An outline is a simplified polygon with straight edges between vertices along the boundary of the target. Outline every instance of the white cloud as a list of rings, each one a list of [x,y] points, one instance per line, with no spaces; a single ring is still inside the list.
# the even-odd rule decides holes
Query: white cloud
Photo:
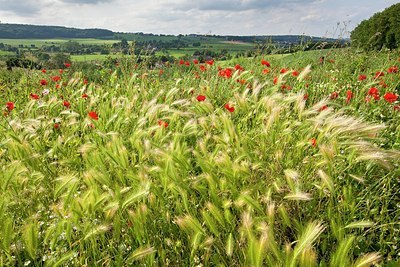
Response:
[[[0,19],[2,23],[25,23],[45,25],[57,25],[81,28],[102,28],[125,32],[146,32],[172,34],[187,33],[207,33],[239,35],[294,34],[304,34],[318,36],[329,35],[326,37],[333,37],[338,22],[347,22],[348,31],[355,27],[361,20],[369,18],[372,14],[399,1],[393,0],[356,0],[352,1],[344,0],[263,0],[199,0],[195,1],[187,0],[60,0],[0,0]]]
[[[29,1],[21,0],[5,1],[7,0],[0,0],[0,11],[2,11],[7,13],[18,14],[22,16],[32,16],[36,14],[40,11],[40,4],[38,5],[33,2]]]
[[[301,17],[300,20],[302,22],[313,21],[317,20],[321,18],[319,15],[313,14],[308,14],[308,15]]]
[[[107,2],[111,2],[114,0],[61,0],[61,2],[67,3],[84,4],[95,4]]]

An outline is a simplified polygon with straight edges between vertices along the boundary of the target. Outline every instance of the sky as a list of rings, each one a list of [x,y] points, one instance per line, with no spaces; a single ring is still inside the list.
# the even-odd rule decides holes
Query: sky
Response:
[[[100,28],[107,29],[117,32],[140,32],[158,34],[205,34],[228,35],[276,35],[297,34],[333,38],[345,38],[349,36],[349,32],[357,26],[362,20],[367,19],[375,13],[381,11],[390,6],[400,2],[399,0],[265,0],[261,1],[253,0],[0,0],[0,23],[12,23],[63,26],[79,28]]]

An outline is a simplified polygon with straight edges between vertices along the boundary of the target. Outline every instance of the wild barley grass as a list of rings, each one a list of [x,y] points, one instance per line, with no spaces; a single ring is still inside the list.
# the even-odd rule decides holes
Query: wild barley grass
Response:
[[[219,77],[216,64],[201,73],[195,65],[165,67],[164,73],[141,66],[135,67],[135,60],[121,59],[120,67],[104,75],[104,83],[83,84],[84,73],[73,73],[72,69],[65,70],[65,83],[38,101],[26,98],[41,74],[32,72],[18,82],[23,90],[9,88],[5,96],[16,102],[16,108],[1,120],[0,140],[1,170],[0,229],[2,238],[0,260],[5,265],[96,266],[100,265],[239,266],[368,266],[379,262],[383,264],[398,261],[399,211],[399,135],[393,130],[399,115],[385,102],[365,104],[362,91],[365,86],[356,81],[358,72],[368,72],[389,65],[383,60],[394,55],[375,55],[380,62],[368,67],[368,57],[345,52],[333,56],[336,61],[330,65],[312,65],[305,67],[298,77],[292,77],[289,72],[279,75],[280,66],[290,68],[284,60],[272,62],[271,74],[260,75],[262,68],[255,59],[244,63],[246,71],[234,71],[231,78]],[[343,97],[336,101],[329,98],[330,92],[339,86],[337,79],[361,88],[348,105]],[[307,66],[311,61],[306,59],[289,63],[296,68]],[[390,90],[397,90],[399,75],[391,77]],[[63,107],[59,99],[60,94],[72,104],[70,110]],[[95,121],[86,115],[90,111],[96,111],[100,118]],[[236,109],[231,113],[223,107],[228,102]],[[206,96],[204,103],[196,100],[198,93]],[[291,83],[292,90],[282,90],[281,85]],[[273,75],[278,75],[277,84],[273,84]],[[247,79],[244,86],[237,79]],[[352,57],[354,63],[343,63]],[[88,99],[81,97],[86,92]]]

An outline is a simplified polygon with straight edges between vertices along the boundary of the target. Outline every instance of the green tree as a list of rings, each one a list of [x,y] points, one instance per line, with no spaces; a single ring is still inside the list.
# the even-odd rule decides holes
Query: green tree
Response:
[[[75,54],[79,53],[79,52],[82,48],[82,47],[78,42],[69,40],[71,41],[66,42],[62,44],[62,51],[69,53]]]
[[[57,53],[55,54],[54,54],[48,62],[47,61],[46,67],[50,69],[55,69],[64,68],[64,63],[69,62],[71,62],[71,59],[69,55],[67,54],[61,53]]]
[[[372,17],[367,20],[362,21],[351,33],[351,41],[353,46],[368,50],[374,49],[379,50],[383,48],[394,49],[398,48],[400,45],[400,3],[393,5],[381,12],[375,13]]]

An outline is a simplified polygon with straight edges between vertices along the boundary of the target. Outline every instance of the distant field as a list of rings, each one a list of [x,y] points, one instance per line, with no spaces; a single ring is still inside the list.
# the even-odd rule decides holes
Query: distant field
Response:
[[[212,43],[205,43],[203,44],[199,47],[187,47],[179,49],[168,49],[169,54],[173,56],[178,58],[186,55],[187,54],[192,56],[194,52],[198,50],[209,50],[217,52],[224,50],[227,50],[229,54],[230,53],[234,53],[244,52],[250,50],[254,47],[254,45],[250,43],[229,43],[218,41],[220,42]],[[158,54],[158,56],[162,54],[161,50]]]
[[[13,55],[16,53],[12,52],[6,51],[1,51],[0,49],[0,56],[5,55]]]
[[[58,45],[66,42],[71,40],[74,41],[78,42],[82,44],[100,44],[98,45],[108,44],[110,45],[114,43],[118,42],[118,40],[104,40],[87,38],[83,38],[81,39],[0,39],[0,43],[1,43],[14,46],[20,46],[18,45],[29,46],[33,45],[36,47],[40,47],[44,45]]]
[[[221,50],[225,49],[229,51],[238,51],[238,52],[242,51],[246,51],[252,49],[254,46],[254,44],[249,43],[245,43],[225,42],[221,41],[216,43],[205,44],[204,47],[208,48],[211,50]]]
[[[77,62],[94,61],[99,61],[104,60],[110,57],[113,58],[117,58],[121,56],[116,54],[110,55],[109,55],[91,54],[89,55],[71,55],[72,62],[73,61]]]
[[[229,53],[234,54],[250,50],[254,47],[254,44],[248,43],[229,41],[221,41],[221,39],[209,37],[201,39],[200,40],[193,37],[182,37],[181,40],[192,42],[200,42],[201,46],[197,47],[191,46],[178,49],[168,49],[169,54],[177,58],[187,55],[193,55],[194,52],[198,50],[209,50],[219,52],[226,49]],[[0,43],[15,46],[22,46],[26,47],[39,48],[46,45],[48,46],[53,45],[60,45],[70,40],[78,42],[81,44],[87,44],[110,45],[120,41],[116,40],[105,40],[85,38],[78,39],[0,39]],[[154,40],[170,41],[180,39],[175,36],[141,36],[135,35],[135,40],[139,42]],[[83,56],[79,55],[80,56],[72,56],[74,61],[99,60],[106,58],[108,55],[87,55]],[[161,55],[163,53],[158,51],[157,55]]]

